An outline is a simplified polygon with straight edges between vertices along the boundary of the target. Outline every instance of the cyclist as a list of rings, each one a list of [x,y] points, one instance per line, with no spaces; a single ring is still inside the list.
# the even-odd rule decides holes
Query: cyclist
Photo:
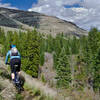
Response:
[[[17,73],[20,74],[20,70],[21,62],[21,58],[20,54],[15,45],[10,45],[10,49],[7,53],[6,55],[5,64],[9,63],[8,62],[8,58],[10,57],[10,61],[11,73],[11,77],[14,82],[15,75],[14,74],[14,65],[18,65],[17,69],[15,70],[19,72]]]

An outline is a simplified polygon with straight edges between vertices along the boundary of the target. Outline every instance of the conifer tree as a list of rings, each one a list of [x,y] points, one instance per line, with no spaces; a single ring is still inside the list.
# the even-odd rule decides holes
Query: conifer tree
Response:
[[[12,33],[13,39],[12,44],[15,44],[18,48],[19,44],[19,36],[17,35],[20,35],[16,32],[15,31],[13,35]]]
[[[66,54],[69,55],[70,55],[70,48],[69,41],[67,40],[68,39],[63,37],[62,40],[63,46],[65,49]]]
[[[53,37],[50,35],[48,35],[46,40],[47,46],[47,52],[51,53],[53,50],[53,46],[54,48],[53,43]]]
[[[0,28],[0,44],[4,44],[5,39],[6,37],[5,38],[5,33],[3,29]]]
[[[79,40],[74,36],[72,40],[71,41],[71,50],[72,54],[78,54],[79,52],[79,48],[80,44],[79,46]]]
[[[90,30],[88,38],[88,43],[90,44],[88,44],[90,48],[93,55],[95,55],[97,53],[99,46],[98,42],[99,44],[99,39],[98,30],[96,28],[94,28]]]
[[[100,93],[100,49],[99,47],[96,58],[95,59],[94,67],[93,68],[94,72],[93,77],[93,87],[95,91],[99,91]]]
[[[98,83],[100,82],[99,77],[100,77],[99,74],[99,68],[100,70],[99,65],[99,61],[98,63],[99,59],[99,54],[98,50],[99,52],[100,40],[100,36],[98,30],[95,28],[94,28],[90,30],[88,38],[87,45],[86,44],[84,51],[85,49],[84,55],[84,59],[86,60],[84,60],[86,64],[87,68],[87,74],[89,77],[87,78],[93,79],[91,81],[93,82],[93,86],[94,90],[98,90],[100,87]]]
[[[43,65],[44,63],[44,54],[46,51],[46,42],[45,38],[41,37],[40,40],[40,65]]]
[[[25,53],[23,55],[25,56],[24,63],[23,61],[24,65],[23,69],[29,74],[34,77],[38,77],[38,68],[40,61],[40,37],[39,37],[37,32],[35,30],[31,32],[29,31],[27,34],[27,40],[25,41],[27,41],[25,45],[24,44],[24,49],[23,53]]]
[[[71,71],[69,63],[68,58],[65,51],[65,49],[63,46],[61,53],[59,54],[59,58],[57,60],[57,68],[56,66],[57,74],[57,82],[58,86],[64,87],[68,88],[70,86],[71,80]]]
[[[58,34],[55,39],[54,42],[54,51],[56,52],[57,56],[58,56],[61,51],[62,46],[63,47],[62,43],[62,39],[61,35]]]

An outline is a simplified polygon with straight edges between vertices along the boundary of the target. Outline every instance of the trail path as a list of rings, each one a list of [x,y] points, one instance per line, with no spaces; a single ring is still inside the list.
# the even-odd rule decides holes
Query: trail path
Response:
[[[31,87],[36,87],[34,88],[38,89],[44,94],[48,96],[48,95],[52,97],[56,98],[56,100],[70,100],[69,97],[65,99],[63,96],[59,95],[58,94],[56,90],[52,88],[51,88],[46,84],[45,84],[38,80],[33,78],[25,73],[26,72],[21,71],[22,76],[25,78],[25,82]],[[8,69],[7,68],[7,67],[4,63],[4,61],[2,57],[0,57],[0,68]]]
[[[4,64],[3,60],[0,56],[0,73],[2,70],[4,74],[5,72],[4,76],[5,75],[5,77],[3,77],[3,75],[1,76],[0,77],[0,96],[2,96],[2,99],[0,97],[0,100],[14,100],[16,99],[16,90],[14,86],[9,80],[10,79],[5,78],[6,77],[8,77],[8,73],[6,72],[6,68],[7,68]]]

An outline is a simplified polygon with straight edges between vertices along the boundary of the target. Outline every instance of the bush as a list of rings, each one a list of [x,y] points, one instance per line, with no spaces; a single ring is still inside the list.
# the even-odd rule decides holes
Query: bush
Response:
[[[16,94],[16,100],[24,100],[24,97],[20,94]]]

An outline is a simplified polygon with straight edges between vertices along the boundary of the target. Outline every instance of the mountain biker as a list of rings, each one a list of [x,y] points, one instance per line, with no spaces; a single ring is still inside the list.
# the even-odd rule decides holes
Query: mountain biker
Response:
[[[8,51],[6,55],[5,64],[9,63],[8,62],[8,58],[10,57],[10,63],[11,73],[11,77],[14,82],[15,75],[14,74],[14,65],[18,65],[17,69],[15,69],[19,72],[17,73],[20,74],[20,70],[21,62],[21,57],[19,52],[16,47],[16,45],[10,45],[10,50]]]

